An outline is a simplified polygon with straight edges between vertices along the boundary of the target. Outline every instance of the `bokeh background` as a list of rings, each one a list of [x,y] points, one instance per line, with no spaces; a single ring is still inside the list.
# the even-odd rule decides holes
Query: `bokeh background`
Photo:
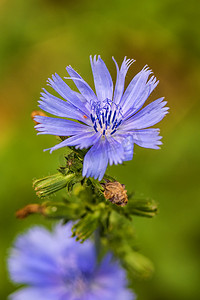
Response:
[[[155,275],[148,281],[135,280],[134,288],[138,296],[137,300],[171,300],[200,299],[199,281],[200,277],[200,185],[199,181],[200,147],[199,129],[200,95],[200,2],[196,0],[143,0],[139,1],[127,0],[28,0],[0,0],[0,101],[1,105],[0,116],[1,129],[0,146],[0,256],[1,260],[0,275],[0,299],[4,300],[15,288],[9,280],[6,268],[6,258],[8,250],[17,234],[33,224],[42,223],[49,227],[50,222],[34,216],[22,221],[17,220],[14,215],[15,211],[28,203],[38,201],[32,189],[32,179],[54,173],[60,162],[63,150],[51,154],[41,151],[55,144],[55,138],[50,136],[36,136],[30,116],[31,111],[36,109],[40,91],[46,84],[46,79],[54,72],[66,77],[65,67],[70,64],[93,86],[89,60],[89,54],[101,54],[114,78],[116,74],[111,55],[120,63],[125,55],[136,60],[127,75],[127,82],[147,63],[161,82],[153,93],[151,100],[165,95],[170,107],[170,112],[160,125],[164,144],[159,151],[135,147],[134,159],[125,166],[110,167],[109,172],[125,184],[129,191],[154,198],[159,202],[159,215],[153,219],[135,218],[133,222],[137,233],[138,243],[142,253],[149,257],[155,264]]]

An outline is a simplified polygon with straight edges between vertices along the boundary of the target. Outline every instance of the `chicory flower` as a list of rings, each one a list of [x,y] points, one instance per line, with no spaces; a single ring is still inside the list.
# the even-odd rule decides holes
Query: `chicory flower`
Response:
[[[152,72],[146,65],[132,80],[125,91],[124,87],[126,74],[130,66],[134,61],[125,57],[120,68],[114,59],[117,71],[117,76],[115,88],[110,74],[104,62],[100,57],[95,56],[90,58],[96,93],[91,88],[75,70],[70,65],[66,68],[69,75],[66,79],[71,79],[75,84],[79,92],[74,91],[56,74],[52,76],[52,79],[48,79],[48,83],[63,99],[54,96],[44,89],[39,102],[39,107],[45,111],[59,118],[43,116],[36,116],[35,121],[39,123],[35,127],[39,134],[47,134],[67,137],[66,139],[50,149],[50,152],[65,146],[74,146],[81,149],[86,148],[90,148],[84,158],[82,175],[88,177],[93,177],[102,180],[108,164],[120,164],[124,161],[132,160],[133,156],[133,148],[134,144],[147,148],[158,149],[161,144],[159,133],[159,129],[153,128],[148,128],[160,122],[166,114],[168,109],[165,105],[167,102],[160,98],[142,108],[147,99],[158,83],[155,77],[151,76]]]

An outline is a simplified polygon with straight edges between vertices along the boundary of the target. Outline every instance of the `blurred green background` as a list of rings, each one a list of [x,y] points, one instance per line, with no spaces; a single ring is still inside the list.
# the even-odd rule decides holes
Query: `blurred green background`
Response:
[[[200,88],[200,1],[143,0],[139,1],[125,0],[108,1],[104,0],[91,1],[87,0],[0,0],[0,87],[1,121],[0,156],[1,177],[0,182],[1,195],[0,208],[0,257],[2,262],[0,269],[0,299],[4,300],[15,288],[9,281],[6,269],[6,255],[16,235],[33,224],[42,223],[49,225],[50,222],[34,216],[22,221],[16,220],[14,214],[16,210],[29,203],[38,201],[32,189],[32,179],[54,173],[59,164],[63,150],[51,154],[42,150],[55,144],[55,138],[50,136],[36,136],[30,116],[31,111],[37,108],[37,102],[41,88],[45,87],[47,78],[54,72],[66,77],[65,67],[70,64],[84,77],[89,84],[93,85],[89,61],[89,54],[101,54],[114,78],[116,74],[111,55],[120,63],[125,55],[136,60],[127,77],[127,82],[147,63],[161,82],[151,97],[151,101],[164,95],[170,106],[170,113],[160,124],[164,144],[159,151],[135,147],[134,159],[125,166],[110,167],[109,171],[125,184],[129,191],[154,198],[159,202],[159,215],[151,220],[136,217],[134,223],[141,252],[150,258],[155,264],[155,275],[148,281],[135,281],[134,288],[138,296],[137,300],[171,300],[200,299],[199,281],[200,277],[200,197],[199,168],[200,158],[199,154],[200,140],[199,136]]]

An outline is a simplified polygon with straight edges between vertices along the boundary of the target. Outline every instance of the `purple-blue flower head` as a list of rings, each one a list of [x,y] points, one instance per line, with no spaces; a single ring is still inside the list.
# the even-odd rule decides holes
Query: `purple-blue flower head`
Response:
[[[125,272],[116,261],[112,261],[110,254],[107,254],[101,262],[97,263],[95,248],[94,244],[88,240],[81,244],[75,241],[75,238],[71,238],[71,223],[62,227],[60,224],[55,227],[52,233],[42,227],[35,227],[31,229],[26,233],[18,237],[8,259],[8,265],[11,278],[15,283],[27,285],[11,295],[9,299],[14,300],[109,300],[123,300],[121,299],[132,300],[136,298],[126,286],[127,282]]]
[[[149,128],[163,119],[167,112],[166,102],[161,97],[143,108],[145,102],[158,83],[155,77],[151,76],[152,71],[146,66],[133,78],[126,89],[124,89],[125,79],[128,70],[130,66],[134,61],[125,57],[120,68],[114,59],[117,71],[117,79],[114,87],[111,76],[105,64],[101,58],[96,56],[90,58],[96,93],[91,88],[75,70],[70,65],[66,68],[69,75],[66,79],[71,79],[75,84],[79,92],[74,91],[56,74],[52,76],[52,79],[48,79],[48,83],[63,99],[54,96],[44,89],[38,106],[45,111],[60,118],[40,116],[35,116],[35,121],[39,123],[35,127],[39,134],[48,134],[69,137],[50,149],[51,152],[62,147],[69,146],[74,146],[81,149],[86,148],[90,148],[84,157],[83,168],[83,176],[90,177],[101,180],[103,177],[108,164],[120,164],[124,161],[132,160],[134,144],[147,148],[158,149],[161,144],[159,133],[159,129],[153,128]]]

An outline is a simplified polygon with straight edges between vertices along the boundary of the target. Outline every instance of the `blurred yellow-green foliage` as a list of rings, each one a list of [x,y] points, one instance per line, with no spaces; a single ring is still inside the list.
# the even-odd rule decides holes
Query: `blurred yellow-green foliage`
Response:
[[[65,67],[70,64],[92,85],[92,76],[89,63],[89,54],[100,54],[115,77],[115,68],[111,59],[113,55],[120,64],[125,55],[136,60],[127,77],[127,82],[147,63],[161,82],[151,97],[151,101],[161,96],[165,96],[170,106],[170,113],[161,123],[161,133],[164,137],[162,149],[158,151],[135,147],[134,159],[125,166],[116,166],[109,168],[111,174],[117,176],[118,180],[126,184],[129,191],[135,191],[141,195],[152,197],[158,201],[160,213],[155,219],[150,220],[135,217],[134,223],[137,233],[139,247],[144,254],[151,258],[155,265],[155,274],[150,281],[135,281],[135,289],[139,300],[171,300],[200,299],[199,283],[200,273],[200,186],[199,182],[200,146],[199,130],[200,94],[200,58],[200,2],[196,0],[143,0],[139,1],[127,0],[9,0],[0,0],[0,91],[1,113],[0,164],[1,171],[0,188],[1,199],[0,204],[0,255],[2,263],[0,269],[0,299],[4,300],[15,288],[9,281],[6,269],[6,255],[16,234],[36,223],[44,223],[49,226],[48,222],[39,217],[31,217],[23,221],[16,220],[14,214],[16,210],[29,203],[38,201],[32,189],[32,179],[53,173],[59,165],[59,161],[63,150],[51,154],[41,151],[55,144],[55,138],[50,136],[36,136],[30,116],[31,111],[36,109],[40,91],[46,84],[46,79],[54,72],[66,77]]]

